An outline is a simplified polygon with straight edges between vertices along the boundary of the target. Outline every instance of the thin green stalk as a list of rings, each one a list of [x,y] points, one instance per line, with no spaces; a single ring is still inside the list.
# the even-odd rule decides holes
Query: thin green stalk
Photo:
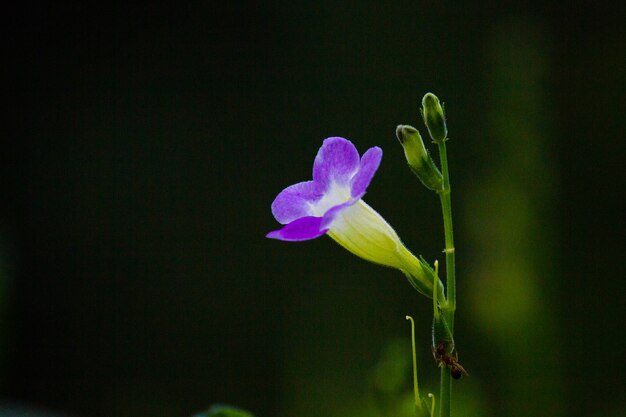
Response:
[[[450,185],[446,146],[444,141],[438,144],[443,178],[443,189],[439,193],[442,209],[444,226],[445,240],[446,276],[446,286],[447,298],[442,310],[452,335],[454,331],[454,316],[456,308],[455,256],[453,233],[451,202],[451,189]],[[440,417],[450,417],[451,380],[448,368],[444,367],[441,371],[440,400]]]
[[[414,391],[415,407],[417,416],[422,416],[423,414],[420,396],[419,391],[417,373],[416,358],[415,331],[414,321],[412,317],[407,315],[405,319],[410,320],[411,324],[411,336],[412,344],[413,366],[413,375]]]

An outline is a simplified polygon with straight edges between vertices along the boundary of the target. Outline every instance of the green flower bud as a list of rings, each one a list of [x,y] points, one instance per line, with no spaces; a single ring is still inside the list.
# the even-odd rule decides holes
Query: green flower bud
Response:
[[[443,188],[442,175],[431,158],[426,149],[420,134],[416,129],[408,125],[398,125],[396,131],[396,135],[403,147],[406,158],[409,166],[414,173],[426,187],[434,191],[441,191]]]
[[[437,97],[433,93],[428,93],[423,97],[422,104],[422,115],[430,135],[434,142],[441,143],[446,140],[447,136],[447,127],[446,127],[444,110]]]

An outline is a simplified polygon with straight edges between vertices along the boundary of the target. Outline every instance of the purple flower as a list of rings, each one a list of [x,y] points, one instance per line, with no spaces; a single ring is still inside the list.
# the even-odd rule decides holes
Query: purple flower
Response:
[[[282,228],[268,233],[266,237],[286,241],[301,241],[313,239],[326,234],[352,253],[372,262],[396,268],[404,272],[415,287],[428,296],[432,296],[432,278],[427,278],[420,261],[405,247],[394,230],[378,213],[362,200],[364,194],[379,166],[382,158],[382,150],[378,147],[369,148],[360,158],[358,151],[350,141],[340,137],[333,137],[325,139],[316,157],[313,166],[313,180],[301,182],[288,187],[278,194],[271,207],[274,216],[278,222],[284,225]]]

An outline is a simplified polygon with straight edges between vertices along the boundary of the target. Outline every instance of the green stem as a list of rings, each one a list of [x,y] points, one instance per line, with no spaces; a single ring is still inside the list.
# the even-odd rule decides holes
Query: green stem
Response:
[[[447,366],[441,367],[440,382],[440,389],[439,412],[439,417],[450,417],[450,405],[451,383],[451,379],[450,372]]]
[[[454,333],[454,316],[456,308],[455,256],[453,233],[451,201],[451,189],[450,185],[446,146],[444,141],[438,144],[443,178],[443,189],[439,193],[442,209],[444,226],[445,240],[446,276],[446,290],[447,300],[442,308],[446,321],[453,336]],[[451,380],[448,368],[444,367],[441,371],[440,401],[440,417],[450,417]]]

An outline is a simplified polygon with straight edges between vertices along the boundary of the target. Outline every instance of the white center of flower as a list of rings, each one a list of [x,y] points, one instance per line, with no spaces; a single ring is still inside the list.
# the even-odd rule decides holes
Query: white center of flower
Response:
[[[335,206],[346,202],[351,199],[351,191],[349,186],[344,185],[344,187],[333,182],[322,198],[316,202],[311,204],[311,214],[317,217],[321,217],[330,209]]]

